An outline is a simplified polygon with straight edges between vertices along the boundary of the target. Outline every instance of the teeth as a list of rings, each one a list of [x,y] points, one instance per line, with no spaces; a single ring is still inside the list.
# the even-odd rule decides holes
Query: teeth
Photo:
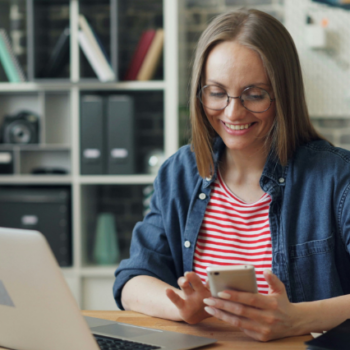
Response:
[[[225,125],[229,128],[233,130],[241,130],[249,128],[252,124],[253,123],[242,125],[230,125],[225,123]]]

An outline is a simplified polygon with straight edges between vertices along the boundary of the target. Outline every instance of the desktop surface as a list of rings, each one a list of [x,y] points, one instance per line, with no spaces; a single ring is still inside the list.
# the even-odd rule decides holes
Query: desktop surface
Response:
[[[231,326],[221,321],[214,318],[209,318],[196,325],[191,325],[181,322],[176,322],[153,317],[138,313],[129,311],[83,311],[82,314],[86,316],[96,317],[124,323],[128,323],[141,326],[170,331],[186,333],[199,336],[214,338],[218,340],[217,343],[205,347],[205,349],[233,349],[238,350],[243,349],[256,350],[271,349],[282,350],[286,349],[291,350],[305,350],[306,346],[304,342],[312,339],[311,335],[292,337],[264,343],[256,341],[250,338],[238,329]]]
[[[176,322],[148,316],[139,313],[128,311],[82,311],[83,316],[95,317],[130,324],[164,330],[184,333],[217,339],[217,343],[205,347],[205,349],[218,349],[223,350],[227,349],[241,350],[239,349],[260,350],[268,349],[289,350],[305,350],[307,346],[303,343],[312,339],[311,335],[292,337],[264,343],[256,341],[248,337],[244,333],[221,321],[214,318],[209,318],[196,325],[191,325],[181,322]],[[0,348],[0,350],[5,348]]]

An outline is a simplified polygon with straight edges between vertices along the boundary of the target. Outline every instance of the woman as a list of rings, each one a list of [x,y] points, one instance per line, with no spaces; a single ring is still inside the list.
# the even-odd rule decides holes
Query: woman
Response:
[[[332,146],[316,132],[310,122],[305,101],[301,71],[297,53],[292,39],[284,27],[271,16],[257,10],[241,10],[218,16],[202,34],[197,48],[192,77],[191,99],[192,147],[183,147],[164,163],[154,183],[155,192],[152,198],[151,213],[134,229],[129,260],[123,260],[116,272],[114,293],[118,306],[159,317],[196,323],[211,315],[238,327],[248,335],[262,341],[330,329],[350,317],[350,197],[350,153]],[[256,266],[259,294],[254,294],[225,290],[219,298],[212,298],[205,284],[205,267],[211,265],[248,263]]]

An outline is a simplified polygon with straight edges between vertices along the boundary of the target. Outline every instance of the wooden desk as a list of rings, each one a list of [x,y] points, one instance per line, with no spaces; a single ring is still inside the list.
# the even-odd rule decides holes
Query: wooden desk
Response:
[[[88,316],[101,318],[126,323],[130,323],[135,325],[171,331],[180,332],[217,339],[217,343],[210,346],[205,347],[205,349],[238,350],[244,349],[255,350],[271,349],[282,350],[306,350],[304,342],[312,339],[311,335],[305,336],[293,337],[264,343],[253,340],[237,329],[234,329],[224,322],[211,318],[207,319],[196,325],[190,325],[180,322],[175,322],[152,317],[137,313],[128,311],[82,311],[83,315]]]

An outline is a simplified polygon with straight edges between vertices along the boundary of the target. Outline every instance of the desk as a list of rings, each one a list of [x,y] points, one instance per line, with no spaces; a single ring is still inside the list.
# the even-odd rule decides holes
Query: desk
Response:
[[[312,339],[311,335],[294,337],[263,343],[253,340],[240,331],[219,320],[213,318],[209,318],[196,325],[190,325],[180,322],[175,322],[152,317],[137,313],[128,311],[82,311],[83,315],[111,320],[124,323],[130,323],[135,325],[171,331],[180,332],[206,337],[214,338],[218,340],[216,344],[205,347],[205,349],[236,350],[246,349],[253,350],[275,349],[276,350],[306,350],[304,342]]]
[[[306,350],[304,342],[312,339],[311,335],[304,336],[292,337],[264,343],[253,340],[237,329],[235,329],[223,322],[213,318],[209,318],[196,325],[189,325],[185,323],[170,321],[148,316],[134,312],[128,311],[82,311],[82,315],[100,318],[147,327],[191,334],[206,337],[216,338],[218,343],[205,347],[205,349],[226,350],[274,350]],[[0,350],[7,350],[1,347]]]

